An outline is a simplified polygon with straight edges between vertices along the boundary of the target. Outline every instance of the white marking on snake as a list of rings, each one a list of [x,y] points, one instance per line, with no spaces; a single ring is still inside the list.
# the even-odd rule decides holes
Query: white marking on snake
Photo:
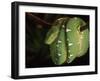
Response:
[[[70,58],[71,57],[74,55],[70,54]]]
[[[71,31],[71,29],[66,29],[66,33],[67,32]]]
[[[71,46],[74,44],[72,43],[67,44],[70,46]]]
[[[58,43],[61,43],[63,41],[58,40]]]
[[[60,52],[59,54],[58,52],[58,56],[61,56]]]
[[[63,26],[62,24],[62,28],[65,28],[64,24]]]
[[[76,20],[77,18],[78,17],[73,18]]]

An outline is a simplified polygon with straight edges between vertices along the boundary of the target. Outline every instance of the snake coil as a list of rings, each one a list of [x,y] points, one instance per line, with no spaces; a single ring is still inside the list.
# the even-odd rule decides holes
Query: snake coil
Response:
[[[86,22],[80,18],[76,17],[72,18],[67,18],[67,17],[65,18],[60,18],[56,20],[48,32],[46,36],[46,38],[45,43],[49,45],[50,47],[50,55],[54,64],[59,65],[60,65],[66,62],[69,63],[71,63],[76,57],[80,57],[84,55],[84,53],[85,55],[87,51],[89,46],[89,32],[88,28],[85,29],[81,31],[80,29],[82,29],[80,28],[86,26]]]

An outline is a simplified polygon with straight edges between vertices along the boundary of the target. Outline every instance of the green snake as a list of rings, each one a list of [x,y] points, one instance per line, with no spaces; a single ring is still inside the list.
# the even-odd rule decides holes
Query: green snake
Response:
[[[85,54],[86,54],[87,51],[89,46],[89,29],[87,28],[81,31],[80,29],[82,29],[80,28],[86,26],[86,22],[80,18],[78,17],[70,18],[64,17],[66,18],[60,18],[55,21],[52,26],[48,32],[46,36],[45,43],[49,45],[50,47],[50,55],[52,60],[54,64],[59,65],[63,64],[64,63],[69,63],[73,62],[75,58],[83,56]]]

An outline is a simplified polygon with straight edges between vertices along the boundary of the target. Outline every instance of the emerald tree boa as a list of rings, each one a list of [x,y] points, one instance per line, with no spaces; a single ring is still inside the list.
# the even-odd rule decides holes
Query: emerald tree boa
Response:
[[[52,26],[48,32],[46,36],[45,43],[49,45],[50,49],[50,55],[52,60],[54,64],[59,65],[60,65],[64,63],[69,63],[73,62],[75,58],[83,56],[85,54],[86,54],[87,51],[89,46],[89,31],[88,27],[84,29],[81,32],[81,28],[87,26],[85,21],[82,19],[78,17],[71,18],[67,17],[63,18],[60,18],[55,21]]]

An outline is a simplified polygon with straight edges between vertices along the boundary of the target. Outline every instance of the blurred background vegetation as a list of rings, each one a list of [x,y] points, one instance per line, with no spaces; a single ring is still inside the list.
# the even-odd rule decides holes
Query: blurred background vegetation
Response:
[[[26,60],[25,59],[26,63],[26,68],[42,67],[51,67],[56,66],[58,65],[54,65],[50,57],[50,53],[49,46],[44,43],[45,38],[46,34],[55,20],[59,18],[68,16],[69,17],[79,17],[86,21],[88,24],[89,22],[89,16],[77,15],[70,15],[66,14],[68,15],[60,14],[53,14],[37,13],[26,12],[25,16],[26,20],[25,18],[26,26],[26,41],[25,39],[26,45],[26,58],[25,56]],[[83,56],[74,60],[73,62],[69,64],[64,64],[59,66],[68,66],[83,65],[89,65],[89,49],[87,53],[88,54],[86,54]]]

